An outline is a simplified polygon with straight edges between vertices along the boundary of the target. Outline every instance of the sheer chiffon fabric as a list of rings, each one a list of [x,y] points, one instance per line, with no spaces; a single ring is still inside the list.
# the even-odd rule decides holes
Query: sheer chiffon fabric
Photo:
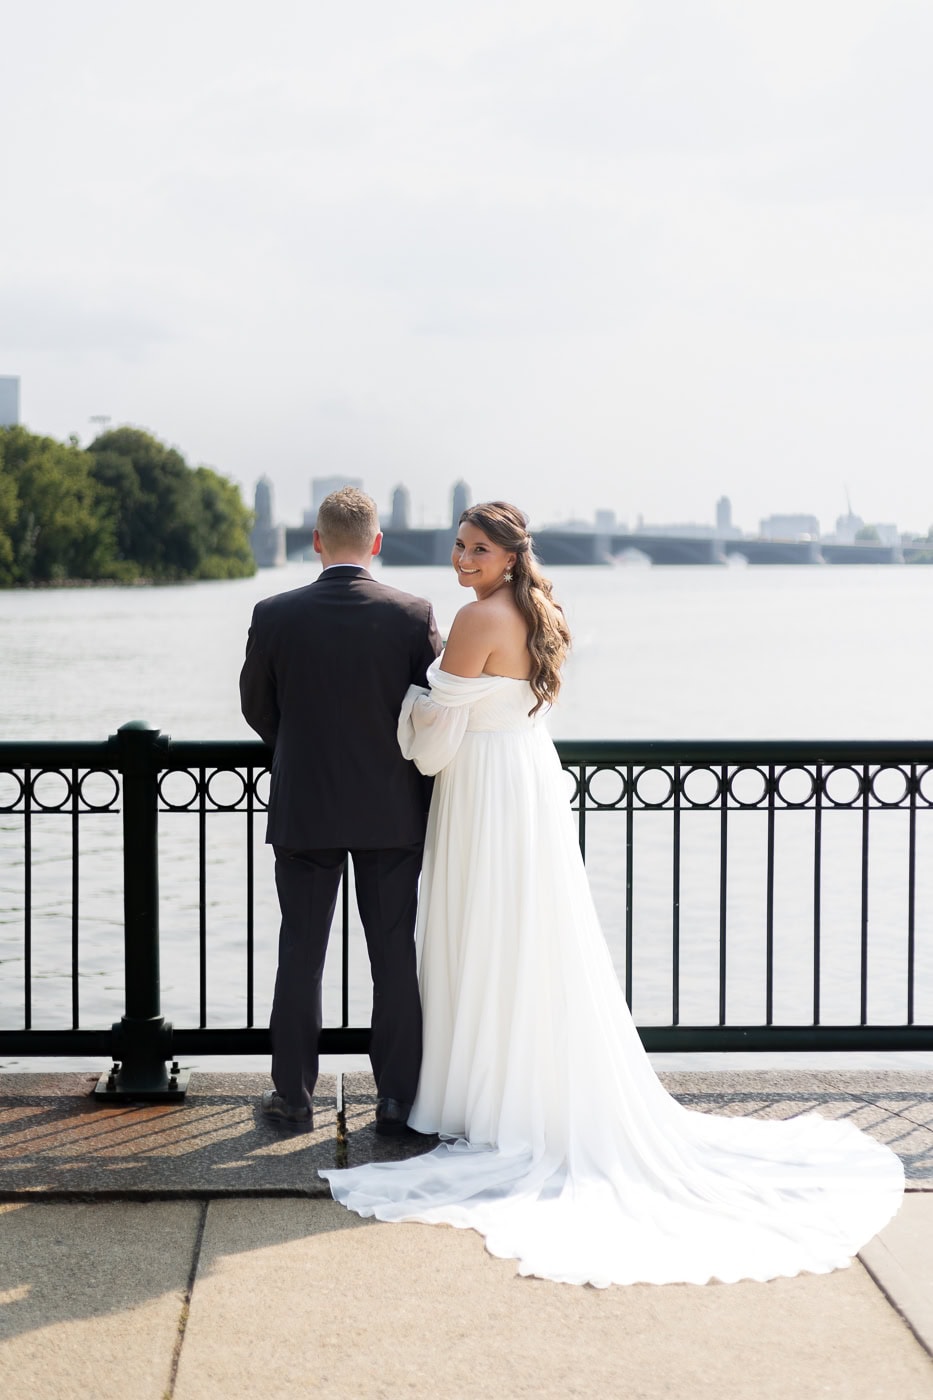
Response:
[[[399,722],[400,745],[424,773],[437,773],[426,842],[417,932],[424,1019],[424,1063],[410,1124],[445,1139],[436,1150],[409,1160],[322,1171],[336,1199],[364,1217],[446,1224],[480,1231],[491,1254],[517,1260],[519,1272],[579,1285],[756,1280],[841,1268],[897,1212],[904,1186],[900,1159],[851,1125],[809,1115],[782,1122],[712,1116],[687,1110],[666,1093],[651,1067],[632,1021],[596,916],[575,835],[565,776],[526,682],[502,677],[462,678],[442,672],[437,661],[428,673],[430,692],[411,688]]]

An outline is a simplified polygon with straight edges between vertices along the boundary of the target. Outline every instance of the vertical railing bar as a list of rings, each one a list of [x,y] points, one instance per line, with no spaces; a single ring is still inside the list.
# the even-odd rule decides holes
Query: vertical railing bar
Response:
[[[80,1012],[78,979],[79,975],[79,849],[78,818],[79,808],[78,769],[71,768],[71,888],[72,907],[71,928],[71,989],[72,1029],[78,1029]]]
[[[254,794],[255,768],[249,767],[246,771],[246,893],[247,899],[246,922],[246,1025],[252,1028],[254,1021],[254,937],[255,915],[254,902],[255,888],[254,853]]]
[[[32,969],[32,770],[28,766],[24,770],[24,1029],[28,1030],[32,1028],[32,1002],[31,991]]]
[[[343,873],[341,887],[341,958],[342,968],[341,983],[342,1027],[349,1027],[349,898],[350,876],[350,857],[348,856]]]
[[[680,858],[681,836],[681,766],[675,763],[674,768],[672,855],[673,862],[672,882],[672,1024],[676,1026],[679,1022],[680,962],[680,901],[681,867]]]
[[[722,764],[720,771],[720,900],[719,923],[719,1025],[726,1025],[727,932],[727,891],[728,857],[728,765]]]
[[[774,898],[775,854],[775,807],[776,775],[775,764],[769,764],[768,770],[767,870],[766,877],[766,1025],[773,1025],[774,980]]]
[[[916,816],[917,774],[916,765],[912,764],[910,769],[909,788],[908,888],[908,937],[907,960],[907,1025],[913,1025],[915,1018],[915,920],[916,898]]]
[[[626,770],[626,904],[625,927],[625,995],[628,1008],[631,1012],[633,1001],[632,975],[633,961],[633,903],[634,807],[634,769],[632,764],[628,764]]]
[[[821,1010],[821,870],[822,848],[822,765],[817,761],[814,772],[814,862],[813,897],[813,1022],[815,1026],[820,1024]]]
[[[868,867],[869,845],[869,801],[870,791],[869,764],[863,764],[863,771],[861,854],[861,896],[860,919],[860,1025],[866,1025],[868,1016],[867,1000],[868,948]]]
[[[585,801],[586,789],[586,764],[582,761],[579,767],[578,786],[578,841],[582,860],[586,861],[586,805]]]
[[[206,806],[207,796],[206,769],[203,765],[198,768],[198,785],[199,799],[198,814],[199,836],[198,849],[199,871],[199,1027],[204,1028],[207,1024],[206,924]]]

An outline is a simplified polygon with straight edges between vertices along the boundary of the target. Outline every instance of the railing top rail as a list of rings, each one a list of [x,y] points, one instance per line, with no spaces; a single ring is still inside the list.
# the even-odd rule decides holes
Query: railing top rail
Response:
[[[160,755],[160,766],[167,768],[186,768],[194,766],[202,766],[216,768],[231,768],[247,764],[251,766],[270,766],[272,761],[272,750],[259,740],[234,740],[222,741],[200,740],[169,741],[166,751]]]
[[[933,765],[933,740],[831,739],[615,739],[594,740],[558,739],[555,744],[563,763],[616,764],[624,761],[638,765],[707,764],[899,764]],[[0,741],[0,765],[1,769],[118,766],[118,746],[114,735],[103,741]],[[269,765],[272,751],[259,740],[171,740],[168,735],[158,734],[157,767],[170,769],[194,766],[228,767]]]
[[[32,741],[26,740],[0,741],[0,769],[42,768],[56,769],[66,767],[90,768],[114,766],[117,751],[112,741],[108,739],[103,741]]]
[[[613,763],[621,755],[634,764],[736,763],[740,764],[787,763],[914,763],[920,765],[933,763],[933,740],[817,739],[794,740],[778,739],[648,740],[644,739],[588,740],[556,740],[556,746],[563,761],[573,763]]]

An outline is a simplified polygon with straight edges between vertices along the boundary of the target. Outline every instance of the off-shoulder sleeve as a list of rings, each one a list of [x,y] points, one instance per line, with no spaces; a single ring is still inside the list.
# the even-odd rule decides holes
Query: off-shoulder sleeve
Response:
[[[434,776],[450,762],[456,753],[465,732],[469,715],[468,707],[451,708],[436,702],[425,688],[412,685],[404,698],[398,724],[398,742],[404,757],[413,761],[421,773],[427,776]]]
[[[502,677],[460,677],[440,669],[441,658],[437,658],[426,672],[431,690],[412,685],[404,698],[398,724],[398,742],[404,757],[414,761],[419,771],[428,776],[434,776],[450,763],[459,748],[467,728],[471,704],[502,684]]]

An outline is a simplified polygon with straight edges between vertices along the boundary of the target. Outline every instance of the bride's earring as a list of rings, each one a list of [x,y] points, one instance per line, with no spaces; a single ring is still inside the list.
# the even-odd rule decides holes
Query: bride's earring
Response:
[[[504,573],[503,578],[504,582],[511,582],[513,578],[512,572],[510,568]]]

